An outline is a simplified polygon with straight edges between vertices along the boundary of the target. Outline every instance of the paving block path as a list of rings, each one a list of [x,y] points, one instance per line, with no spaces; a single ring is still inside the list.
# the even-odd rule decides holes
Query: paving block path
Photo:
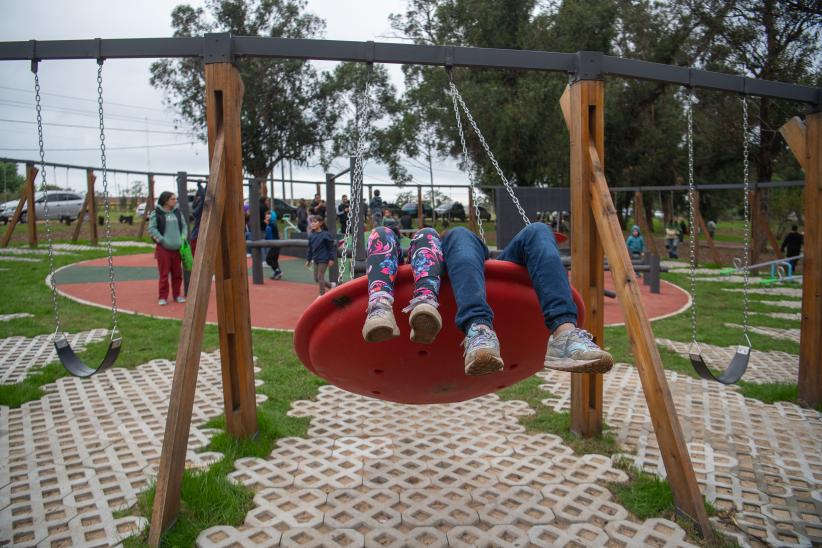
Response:
[[[275,545],[286,546],[645,546],[689,546],[682,528],[662,518],[639,522],[615,501],[605,482],[625,482],[628,476],[603,455],[576,456],[555,434],[527,434],[517,418],[534,413],[524,401],[503,401],[494,394],[453,405],[405,406],[357,396],[331,386],[323,386],[316,401],[295,401],[288,414],[313,418],[307,438],[283,438],[267,459],[250,458],[237,460],[230,480],[255,490],[254,506],[241,526],[217,526],[201,532],[196,545],[203,547]]]
[[[114,368],[84,380],[67,376],[44,388],[48,394],[39,400],[29,402],[14,410],[0,405],[0,545],[27,546],[112,546],[146,526],[146,519],[131,516],[115,520],[113,512],[132,506],[156,473],[164,434],[173,367],[169,360],[154,360],[133,370]],[[219,353],[202,354],[187,457],[187,467],[208,466],[223,455],[198,451],[208,444],[215,431],[203,427],[206,421],[223,412]],[[258,395],[258,401],[264,401],[266,396]]]
[[[688,377],[674,372],[665,371],[702,492],[718,509],[729,514],[731,519],[745,535],[746,542],[760,542],[774,546],[805,546],[822,545],[822,413],[784,402],[771,405],[741,396],[735,387]],[[627,456],[639,467],[664,477],[665,472],[636,368],[626,364],[618,364],[604,378],[604,419],[623,447],[634,454]],[[570,380],[568,375],[548,371],[537,374],[546,381],[542,388],[552,394],[542,402],[557,411],[568,410],[570,402]]]

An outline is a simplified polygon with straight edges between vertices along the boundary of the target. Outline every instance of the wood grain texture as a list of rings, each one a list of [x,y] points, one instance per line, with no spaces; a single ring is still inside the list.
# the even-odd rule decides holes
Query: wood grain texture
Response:
[[[15,228],[20,221],[22,214],[22,210],[24,205],[29,202],[30,196],[33,196],[33,187],[35,183],[36,177],[39,171],[33,164],[26,164],[26,181],[14,213],[9,224],[6,228],[0,247],[7,247],[13,234]],[[34,206],[31,202],[28,207],[30,209]]]

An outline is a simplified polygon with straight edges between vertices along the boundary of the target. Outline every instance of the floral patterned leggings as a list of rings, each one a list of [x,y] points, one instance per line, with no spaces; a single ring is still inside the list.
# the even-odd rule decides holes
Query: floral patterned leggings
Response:
[[[440,278],[443,268],[443,257],[440,237],[433,228],[423,228],[415,233],[408,251],[408,262],[412,265],[414,280],[414,290],[412,299],[437,299],[441,282]],[[369,286],[369,300],[382,296],[393,296],[394,284],[402,253],[396,234],[390,228],[379,226],[372,231],[368,240],[367,275]]]

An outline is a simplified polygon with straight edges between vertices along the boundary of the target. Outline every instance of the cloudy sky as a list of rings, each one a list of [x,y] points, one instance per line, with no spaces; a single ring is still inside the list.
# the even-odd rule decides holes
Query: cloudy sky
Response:
[[[149,84],[149,60],[115,60],[105,62],[104,73],[107,157],[108,167],[138,171],[207,173],[206,147],[194,139],[176,114],[164,106],[162,93]],[[171,35],[170,12],[181,0],[2,0],[3,16],[0,20],[0,40],[166,37]],[[76,61],[43,61],[40,67],[46,160],[59,163],[100,166],[96,100],[96,63],[92,60]],[[34,107],[33,79],[28,62],[0,61],[0,157],[30,159],[38,158]],[[388,14],[404,12],[405,0],[308,0],[307,10],[325,20],[327,39],[393,41]],[[84,188],[84,174],[76,170],[48,170],[48,178],[62,187]],[[442,184],[465,184],[465,179],[451,162],[435,165],[435,180]],[[366,182],[390,184],[390,179],[384,169],[371,163],[366,168]],[[322,168],[295,169],[294,179],[322,179]],[[428,173],[416,161],[408,161],[408,167],[417,180],[428,183]],[[109,176],[115,190],[126,186],[126,175]],[[172,179],[157,178],[158,189],[173,188]],[[402,80],[398,65],[390,68],[397,84]],[[145,178],[132,174],[128,182]],[[334,167],[343,167],[345,160],[338,160]],[[190,5],[202,5],[201,0],[191,0]],[[301,192],[307,196],[311,191],[307,186]],[[454,199],[465,199],[454,191]],[[275,193],[282,197],[278,184]],[[294,194],[301,195],[298,185]]]

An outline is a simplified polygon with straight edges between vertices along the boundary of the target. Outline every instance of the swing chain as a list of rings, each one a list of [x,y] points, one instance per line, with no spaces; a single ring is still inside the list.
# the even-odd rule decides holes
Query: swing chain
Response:
[[[49,279],[55,323],[55,337],[60,333],[60,319],[55,280],[55,266],[54,261],[53,238],[49,218],[49,213],[46,174],[43,129],[41,100],[39,74],[34,67],[35,91],[36,120],[38,135],[38,143],[40,159],[41,191],[43,195],[44,205],[44,213],[46,228],[48,249]],[[32,209],[29,213],[27,222],[35,222],[36,216],[36,209],[35,204],[29,204]]]
[[[749,125],[748,104],[746,96],[742,96],[743,118],[743,174],[744,196],[744,243],[743,247],[744,253],[743,264],[744,292],[743,327],[745,336],[751,346],[748,338],[749,324],[749,276],[750,254],[750,234],[751,230],[750,221],[751,217],[749,191]]]
[[[468,120],[477,136],[487,155],[522,218],[526,226],[530,224],[530,220],[514,191],[511,183],[505,176],[499,164],[461,95],[451,78],[450,84],[452,95],[456,106],[456,102],[458,101]],[[462,134],[462,127],[458,120],[458,129]]]
[[[690,292],[692,301],[691,308],[691,325],[692,345],[697,343],[697,308],[695,271],[696,265],[696,254],[695,219],[695,209],[694,202],[696,198],[694,179],[693,127],[693,111],[694,93],[692,89],[689,89],[687,97],[687,142],[688,164],[688,189],[690,234],[689,243],[690,269]]]
[[[477,203],[478,193],[476,186],[476,176],[475,171],[469,156],[464,132],[461,120],[460,110],[458,104],[458,99],[459,93],[454,83],[450,78],[450,71],[449,74],[451,94],[458,132],[466,165],[470,186],[471,195],[474,202],[474,213],[476,217],[480,239],[485,243],[484,228]]]
[[[104,209],[104,219],[106,231],[106,236],[108,267],[109,286],[112,305],[112,322],[111,339],[113,340],[118,330],[118,313],[112,250],[112,235],[110,219],[110,208],[108,188],[106,154],[102,78],[103,62],[101,58],[98,62],[97,81],[100,148],[101,157],[103,189]],[[91,223],[96,222],[96,219],[90,219]],[[89,199],[95,200],[94,196]]]
[[[350,269],[349,274],[349,280],[353,280],[355,272],[356,254],[356,240],[358,236],[353,230],[355,222],[359,222],[362,197],[362,191],[364,175],[365,133],[368,123],[368,116],[370,109],[370,78],[373,65],[369,63],[367,69],[361,97],[355,104],[355,127],[357,134],[357,138],[355,146],[355,159],[352,174],[352,203],[343,241],[342,255],[338,271],[338,284],[342,284],[347,264]],[[350,242],[351,248],[351,254],[350,261],[347,256]]]

